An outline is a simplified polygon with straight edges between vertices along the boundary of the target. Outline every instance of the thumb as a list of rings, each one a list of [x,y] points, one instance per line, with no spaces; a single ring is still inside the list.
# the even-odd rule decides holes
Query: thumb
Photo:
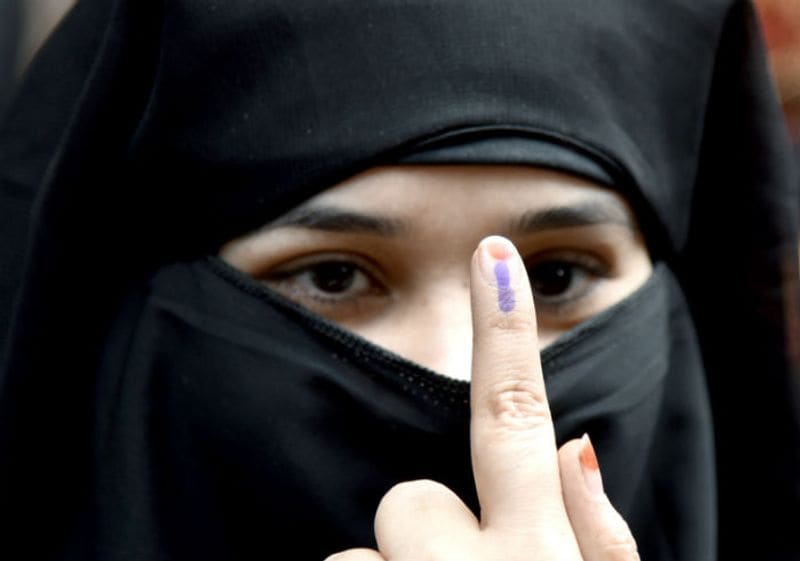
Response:
[[[636,543],[625,521],[612,505],[604,492],[598,462],[592,445],[587,434],[581,439],[569,441],[559,449],[559,465],[565,506],[583,558],[587,560],[620,561],[639,561]]]

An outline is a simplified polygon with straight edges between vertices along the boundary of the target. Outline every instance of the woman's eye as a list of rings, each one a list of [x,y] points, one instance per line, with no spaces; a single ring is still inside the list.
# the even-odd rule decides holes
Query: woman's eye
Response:
[[[332,319],[337,319],[342,314],[351,314],[366,305],[372,304],[376,296],[383,296],[385,289],[368,270],[354,259],[344,258],[323,258],[313,260],[301,259],[258,276],[266,285],[307,308]]]
[[[528,265],[528,273],[533,294],[538,306],[567,306],[579,301],[590,293],[600,278],[607,275],[602,265],[592,258],[583,256],[579,258],[549,258],[539,259],[535,263]]]
[[[573,265],[562,261],[550,261],[533,267],[529,274],[533,291],[537,294],[548,297],[561,295],[569,290],[573,283],[575,273]]]
[[[331,261],[322,263],[309,267],[307,272],[309,280],[313,287],[324,293],[340,294],[347,291],[362,280],[363,275],[353,263]]]

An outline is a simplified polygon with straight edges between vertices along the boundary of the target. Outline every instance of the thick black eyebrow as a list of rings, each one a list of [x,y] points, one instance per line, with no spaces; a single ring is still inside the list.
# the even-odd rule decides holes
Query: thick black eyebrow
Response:
[[[616,224],[624,226],[635,232],[637,228],[630,214],[627,209],[615,201],[599,199],[589,201],[526,212],[518,218],[512,226],[512,232],[519,234],[533,233],[548,230],[604,224]]]
[[[404,222],[397,219],[378,215],[369,215],[327,206],[317,206],[315,207],[299,207],[289,212],[268,225],[267,230],[289,227],[298,227],[331,232],[351,232],[368,233],[387,237],[399,235],[407,230],[407,226]]]

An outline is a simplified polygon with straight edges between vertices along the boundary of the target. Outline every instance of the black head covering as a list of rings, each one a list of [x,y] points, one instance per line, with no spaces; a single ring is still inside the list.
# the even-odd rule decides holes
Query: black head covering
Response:
[[[0,14],[4,14],[0,21],[0,117],[3,114],[16,81],[18,52],[22,28],[21,6],[17,0],[0,0]],[[0,252],[0,265],[15,264],[19,268],[22,243],[16,237],[22,226],[19,220],[14,224],[14,217],[20,214],[14,204],[16,197],[12,197],[4,187],[0,194],[0,225],[0,239],[6,240]],[[8,320],[6,311],[9,307],[14,285],[18,277],[12,281],[3,275],[0,280],[0,334],[4,333]],[[13,263],[16,256],[17,262]]]
[[[21,4],[16,0],[0,0],[0,11],[3,15],[0,25],[0,112],[4,109],[8,98],[11,93],[11,89],[16,77],[17,56],[22,30]]]
[[[314,559],[347,547],[371,544],[371,517],[381,495],[396,481],[427,476],[447,483],[476,508],[468,458],[466,386],[411,364],[299,309],[206,254],[340,180],[377,164],[401,161],[493,161],[551,166],[615,185],[635,206],[657,262],[653,277],[631,297],[573,331],[544,352],[543,361],[559,441],[590,431],[597,446],[609,495],[631,525],[645,559],[798,559],[800,552],[793,513],[800,512],[800,431],[797,408],[798,306],[794,170],[749,2],[668,0],[655,2],[567,0],[306,2],[226,0],[83,0],[28,77],[28,84],[50,84],[71,62],[73,71],[58,100],[21,96],[0,134],[0,170],[3,185],[42,186],[32,222],[24,284],[18,295],[0,391],[0,553],[25,552],[25,558],[98,559],[270,558],[291,551],[294,559]]]

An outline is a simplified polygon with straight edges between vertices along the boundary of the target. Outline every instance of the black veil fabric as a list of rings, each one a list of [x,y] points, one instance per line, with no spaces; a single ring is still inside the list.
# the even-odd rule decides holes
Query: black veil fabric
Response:
[[[500,137],[520,147],[519,161],[606,179],[632,201],[659,266],[642,291],[545,351],[544,364],[559,440],[590,431],[599,451],[610,496],[632,526],[645,559],[799,559],[800,543],[794,528],[800,506],[799,351],[796,176],[750,3],[727,0],[478,2],[305,2],[82,0],[39,57],[0,129],[0,178],[3,188],[38,194],[28,237],[23,283],[15,269],[2,272],[7,287],[18,283],[0,389],[0,554],[37,559],[271,558],[278,554],[310,559],[370,541],[372,511],[391,482],[417,477],[438,477],[475,506],[465,446],[464,387],[382,351],[298,310],[211,257],[220,244],[274,218],[315,193],[370,166],[406,160],[465,161],[469,146],[491,146]]]

